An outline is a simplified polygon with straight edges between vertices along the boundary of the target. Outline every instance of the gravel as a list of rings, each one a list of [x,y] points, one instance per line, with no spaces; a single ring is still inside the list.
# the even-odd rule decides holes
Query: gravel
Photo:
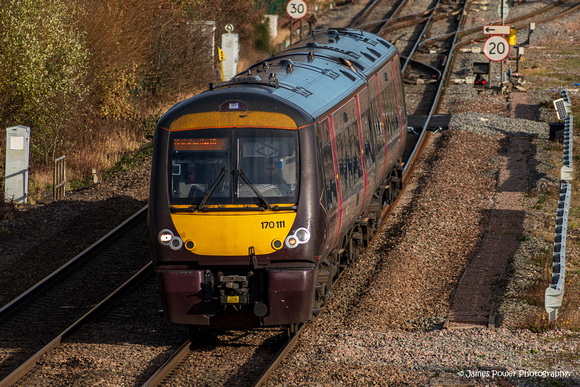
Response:
[[[548,139],[549,135],[549,125],[545,122],[538,122],[526,119],[516,118],[508,118],[486,113],[474,113],[467,112],[463,113],[459,113],[453,116],[450,123],[450,129],[463,130],[482,135],[496,138],[505,135],[522,136],[526,136],[544,139]]]
[[[293,354],[282,364],[268,384],[274,386],[313,385],[410,385],[471,383],[477,385],[537,385],[551,375],[566,385],[580,383],[580,371],[578,357],[579,334],[568,330],[554,330],[538,334],[519,328],[526,316],[539,310],[520,299],[521,292],[540,275],[538,267],[529,262],[536,250],[547,246],[540,238],[531,238],[521,244],[509,268],[498,317],[499,329],[478,328],[455,330],[442,329],[458,279],[475,247],[479,246],[485,221],[481,214],[491,209],[499,160],[505,141],[504,133],[515,133],[538,137],[538,125],[529,125],[530,121],[472,113],[467,113],[453,117],[451,127],[460,127],[438,134],[422,159],[403,197],[403,206],[383,227],[379,239],[339,282],[323,314],[309,326]],[[493,126],[479,119],[489,118]]]
[[[437,134],[410,183],[413,194],[403,200],[404,208],[384,225],[380,239],[344,276],[333,291],[333,297],[319,318],[308,326],[296,349],[279,368],[267,385],[274,386],[318,385],[543,385],[547,384],[576,385],[580,383],[580,335],[575,331],[556,329],[539,333],[523,328],[531,321],[530,328],[548,327],[529,318],[543,314],[543,300],[534,304],[527,298],[533,285],[545,283],[545,268],[536,261],[538,253],[552,249],[545,232],[553,232],[553,222],[546,224],[546,213],[555,212],[555,202],[540,206],[539,192],[557,187],[558,179],[554,169],[562,160],[550,152],[548,120],[554,120],[553,111],[543,108],[559,95],[552,90],[543,90],[528,80],[527,88],[534,93],[514,93],[510,96],[479,93],[469,84],[449,85],[441,112],[454,113],[447,132]],[[530,194],[524,198],[527,210],[522,240],[506,271],[502,284],[503,294],[497,302],[497,329],[477,328],[458,330],[442,329],[458,278],[474,247],[479,245],[485,222],[481,214],[492,207],[499,160],[507,145],[506,136],[527,136],[532,140],[528,188]],[[538,25],[533,35],[534,41],[554,36],[555,30],[565,42],[580,38],[578,30],[571,28],[573,17],[566,24]],[[482,59],[483,54],[467,54],[457,60],[458,77],[471,75],[471,64]],[[406,93],[409,114],[419,107],[421,96]],[[532,50],[531,55],[542,55],[540,50]],[[511,10],[528,11],[525,7],[519,7]]]
[[[547,137],[550,112],[538,106],[553,99],[553,93],[541,90],[522,94],[523,102],[504,95],[480,95],[469,85],[451,85],[442,109],[453,114],[449,130],[436,134],[421,161],[396,213],[386,222],[373,246],[337,283],[333,296],[319,317],[308,325],[295,350],[281,365],[267,384],[272,386],[381,385],[537,385],[551,382],[572,385],[580,383],[579,333],[561,329],[538,333],[523,328],[530,315],[541,313],[542,305],[531,305],[525,298],[530,286],[545,276],[544,269],[533,260],[537,252],[552,248],[545,238],[546,229],[552,232],[552,223],[546,224],[546,212],[554,212],[555,203],[546,203],[538,210],[541,197],[532,194],[525,198],[528,210],[524,226],[525,236],[507,270],[503,283],[504,294],[498,305],[499,329],[478,328],[459,330],[442,330],[457,282],[474,249],[481,243],[485,224],[484,213],[492,208],[499,163],[506,146],[506,135],[531,136],[533,151],[529,187],[531,194],[557,185],[553,164],[562,162],[550,153]],[[90,188],[67,194],[66,200],[56,203],[32,206],[18,211],[15,218],[6,217],[0,221],[0,280],[3,285],[0,300],[5,303],[79,252],[145,204],[148,195],[149,165],[148,160],[141,168],[117,176]],[[533,39],[558,36],[564,42],[580,38],[572,23],[557,22],[549,25],[538,25]],[[128,342],[122,345],[138,362],[138,352],[157,351],[156,345]],[[80,358],[74,360],[95,367],[115,369],[116,365]],[[469,68],[477,56],[467,55],[457,63],[456,68]],[[420,96],[408,95],[410,114]],[[509,8],[511,13],[527,11],[526,7]],[[522,104],[529,106],[523,113],[513,109]],[[100,351],[107,351],[107,343],[99,343]],[[528,3],[535,7],[544,3]]]

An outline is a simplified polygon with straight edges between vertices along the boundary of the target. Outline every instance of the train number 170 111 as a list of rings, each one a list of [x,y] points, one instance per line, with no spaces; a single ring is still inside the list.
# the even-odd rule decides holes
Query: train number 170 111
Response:
[[[284,228],[285,226],[285,221],[281,220],[283,221],[267,221],[261,222],[262,229],[267,229]]]

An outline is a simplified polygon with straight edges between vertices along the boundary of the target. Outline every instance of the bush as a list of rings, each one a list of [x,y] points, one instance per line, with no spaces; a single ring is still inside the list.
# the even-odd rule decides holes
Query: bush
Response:
[[[67,155],[67,178],[82,181],[94,168],[102,172],[113,167],[123,156],[140,148],[153,129],[155,120],[170,106],[182,99],[194,95],[209,82],[218,80],[216,53],[213,47],[222,45],[220,37],[226,24],[233,24],[241,42],[247,44],[253,40],[254,26],[261,18],[253,0],[147,0],[5,0],[0,3],[0,50],[4,58],[0,63],[0,119],[5,127],[19,124],[31,127],[31,184],[41,190],[51,184],[52,159]],[[208,40],[206,20],[215,22],[215,42]]]
[[[31,160],[48,163],[64,140],[62,132],[86,97],[87,89],[84,80],[87,73],[88,59],[88,52],[83,42],[83,35],[71,25],[72,11],[55,0],[8,0],[3,2],[0,18],[0,51],[3,57],[0,67],[0,114],[7,123],[26,125],[32,127],[31,150]]]

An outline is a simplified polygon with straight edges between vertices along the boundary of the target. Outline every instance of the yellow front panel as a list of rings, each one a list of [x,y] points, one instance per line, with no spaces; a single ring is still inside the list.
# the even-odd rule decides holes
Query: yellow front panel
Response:
[[[285,114],[269,112],[239,111],[228,111],[226,112],[207,112],[184,115],[173,122],[170,129],[171,131],[188,130],[195,129],[229,127],[264,127],[278,129],[298,129],[294,120]]]
[[[249,214],[245,212],[233,213],[180,213],[172,214],[172,219],[179,235],[185,243],[191,240],[194,244],[192,252],[202,255],[227,256],[239,256],[248,255],[249,247],[253,246],[256,255],[270,254],[277,250],[272,246],[274,240],[284,241],[290,231],[297,213],[293,212],[270,212]]]

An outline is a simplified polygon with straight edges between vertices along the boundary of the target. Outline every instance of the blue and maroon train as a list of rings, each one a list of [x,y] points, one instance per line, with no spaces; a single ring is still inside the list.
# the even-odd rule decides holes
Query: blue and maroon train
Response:
[[[166,316],[170,322],[210,328],[248,327],[296,324],[311,319],[330,295],[333,280],[344,267],[353,262],[379,226],[383,207],[394,199],[402,184],[402,156],[407,136],[407,122],[398,51],[394,46],[376,35],[352,29],[331,29],[315,32],[276,55],[254,65],[228,82],[211,85],[206,92],[178,104],[161,117],[155,131],[148,223],[150,246]]]

